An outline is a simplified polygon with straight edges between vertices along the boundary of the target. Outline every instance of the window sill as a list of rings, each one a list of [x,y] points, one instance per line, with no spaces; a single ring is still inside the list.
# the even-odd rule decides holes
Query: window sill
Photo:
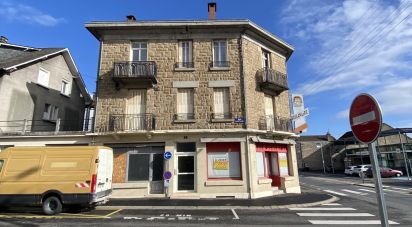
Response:
[[[63,93],[60,93],[60,95],[65,96],[63,97],[71,98],[71,96]]]
[[[46,89],[49,90],[50,88],[46,86],[39,83],[36,83],[37,85]]]
[[[259,177],[258,182],[259,185],[264,184],[271,184],[272,183],[272,179],[268,178],[260,178]]]
[[[212,71],[230,71],[230,67],[210,67],[209,70]]]
[[[56,124],[57,120],[53,120],[42,118],[43,121],[46,121],[51,123]]]
[[[175,68],[174,71],[179,72],[190,72],[195,71],[195,68],[187,68],[181,67],[179,68]]]
[[[182,124],[187,123],[196,123],[196,119],[190,119],[186,120],[174,120],[173,123],[184,123]]]
[[[211,119],[211,122],[214,123],[232,123],[233,121],[233,119]]]
[[[245,183],[241,180],[229,180],[223,179],[221,180],[210,180],[205,182],[205,186],[243,186],[244,184]]]

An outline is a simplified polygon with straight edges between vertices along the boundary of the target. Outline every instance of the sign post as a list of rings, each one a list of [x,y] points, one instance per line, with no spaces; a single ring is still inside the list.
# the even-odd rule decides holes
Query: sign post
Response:
[[[372,167],[372,171],[375,178],[375,187],[379,208],[379,212],[381,221],[381,225],[386,227],[389,226],[385,200],[383,191],[382,184],[376,151],[376,143],[375,141],[378,137],[380,133],[382,125],[382,116],[380,106],[374,97],[368,94],[362,93],[357,96],[353,101],[350,108],[349,118],[351,129],[356,139],[360,142],[368,144],[368,148]]]

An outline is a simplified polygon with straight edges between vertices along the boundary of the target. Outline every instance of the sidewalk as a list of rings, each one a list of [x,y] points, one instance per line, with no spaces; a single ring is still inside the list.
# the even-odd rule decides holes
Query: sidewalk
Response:
[[[273,209],[282,208],[301,207],[314,206],[337,201],[337,198],[331,195],[317,192],[304,192],[301,194],[287,194],[255,199],[179,199],[157,198],[147,198],[125,199],[111,199],[103,208],[135,209],[228,209],[232,208],[241,209]]]

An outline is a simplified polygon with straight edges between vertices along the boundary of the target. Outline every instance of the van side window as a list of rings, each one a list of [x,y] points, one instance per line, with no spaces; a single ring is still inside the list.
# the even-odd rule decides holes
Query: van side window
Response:
[[[4,161],[5,160],[0,160],[0,172],[1,172]]]

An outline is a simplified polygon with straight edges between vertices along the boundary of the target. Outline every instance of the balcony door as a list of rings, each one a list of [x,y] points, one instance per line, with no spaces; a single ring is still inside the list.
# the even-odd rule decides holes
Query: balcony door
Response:
[[[146,90],[144,89],[130,89],[128,92],[127,102],[126,104],[125,127],[125,131],[130,131],[143,130],[145,129],[146,115]]]
[[[134,61],[147,61],[147,52],[148,54],[147,47],[147,43],[145,42],[135,42],[133,43],[132,44],[132,53],[131,60]]]
[[[273,101],[273,97],[269,95],[265,95],[264,97],[265,113],[266,126],[266,130],[273,130],[274,128],[274,114]]]

